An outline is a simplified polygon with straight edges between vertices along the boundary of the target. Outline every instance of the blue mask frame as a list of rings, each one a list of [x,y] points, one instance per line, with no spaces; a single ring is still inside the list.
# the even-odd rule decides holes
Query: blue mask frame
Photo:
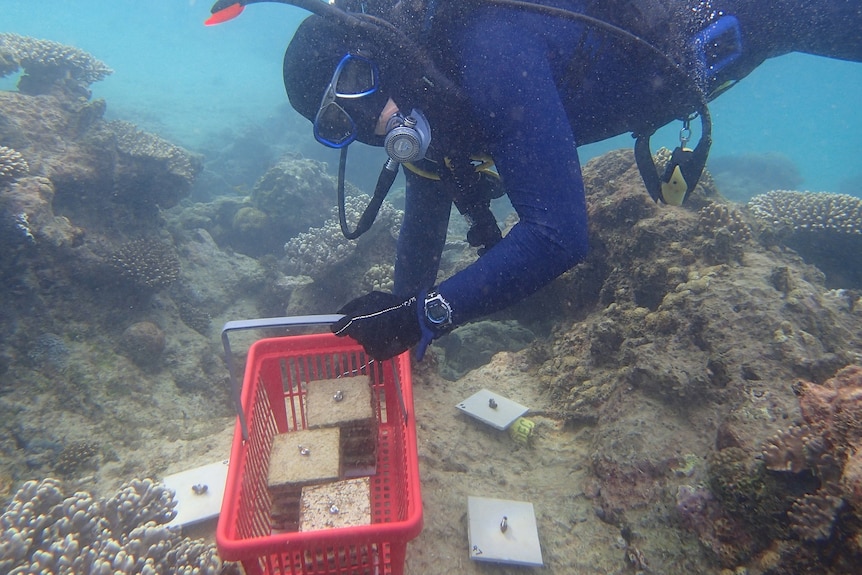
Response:
[[[325,91],[313,123],[314,136],[317,141],[328,147],[338,149],[345,147],[356,140],[358,133],[357,126],[353,118],[337,101],[338,99],[355,100],[372,95],[379,89],[379,71],[375,62],[362,56],[348,53],[341,59],[336,67],[331,80]],[[370,86],[366,88],[365,84],[355,89],[339,85],[342,75],[352,64],[367,67],[367,71],[370,75]]]

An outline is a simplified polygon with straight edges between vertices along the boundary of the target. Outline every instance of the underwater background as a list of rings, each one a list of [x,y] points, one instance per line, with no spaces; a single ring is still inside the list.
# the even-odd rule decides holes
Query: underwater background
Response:
[[[707,172],[684,207],[656,205],[644,190],[627,135],[581,148],[592,248],[585,261],[524,302],[437,339],[424,360],[411,364],[425,528],[407,547],[405,574],[518,574],[525,568],[473,561],[467,541],[467,498],[475,495],[532,502],[547,574],[844,575],[862,564],[862,166],[862,65],[794,54],[770,61],[712,104],[715,140]],[[357,241],[344,240],[334,215],[337,153],[314,142],[308,122],[289,108],[281,81],[282,54],[304,11],[272,3],[254,4],[233,22],[203,27],[212,2],[197,0],[0,2],[0,111],[0,573],[234,574],[240,567],[215,553],[213,521],[173,530],[177,504],[213,496],[217,480],[174,493],[162,482],[178,473],[221,465],[230,452],[236,421],[220,330],[230,320],[329,312],[369,290],[390,290],[404,185],[398,181],[370,231]],[[456,410],[468,396],[486,389],[529,408],[517,434],[492,428]],[[384,158],[380,149],[351,150],[346,207],[348,222],[358,219]],[[476,261],[462,219],[453,216],[441,265],[441,279]],[[274,329],[232,334],[233,358],[239,372],[255,339],[285,334]],[[659,166],[678,141],[679,123],[662,129],[652,140]],[[504,232],[517,222],[504,198],[493,207]],[[363,548],[368,564],[355,573],[380,573],[377,550]]]

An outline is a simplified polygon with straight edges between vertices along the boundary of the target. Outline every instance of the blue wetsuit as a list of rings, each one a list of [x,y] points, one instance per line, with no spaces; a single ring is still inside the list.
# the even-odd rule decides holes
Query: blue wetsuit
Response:
[[[689,113],[679,78],[667,73],[666,63],[580,23],[527,12],[492,7],[477,9],[451,25],[444,36],[460,82],[470,102],[473,125],[481,126],[481,134],[473,134],[474,143],[492,155],[520,221],[504,239],[468,267],[440,284],[436,290],[451,304],[454,326],[509,306],[538,290],[587,256],[588,247],[586,207],[577,146],[649,126],[657,127]],[[706,78],[701,85],[707,94],[725,80],[743,78],[767,58],[795,51],[862,61],[862,3],[857,0],[740,0],[680,2],[687,14],[701,10],[700,18],[681,23],[679,41],[685,43],[716,14],[732,14],[738,19],[742,42],[742,54],[715,77]],[[396,261],[395,293],[412,296],[434,286],[446,232],[452,201],[436,182],[408,173],[407,201]],[[555,5],[589,12],[589,2],[559,0]],[[432,129],[460,128],[433,122]],[[648,38],[668,49],[672,42]]]

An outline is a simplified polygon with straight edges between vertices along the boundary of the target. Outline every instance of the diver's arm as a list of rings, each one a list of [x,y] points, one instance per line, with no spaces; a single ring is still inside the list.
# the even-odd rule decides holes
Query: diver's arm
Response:
[[[495,144],[492,151],[512,203],[519,215],[519,222],[503,240],[473,264],[442,283],[437,289],[451,305],[453,323],[457,325],[508,306],[535,292],[584,258],[588,249],[586,208],[579,162],[574,138],[547,60],[547,49],[539,37],[525,36],[517,19],[506,23],[487,16],[471,25],[461,47],[466,71],[463,85],[475,107],[474,112]]]
[[[711,9],[738,17],[742,34],[742,43],[746,58],[754,59],[754,64],[747,66],[746,74],[765,59],[792,52],[800,52],[827,57],[862,62],[862,7],[859,0],[773,0],[767,3],[760,0],[714,0]]]
[[[429,179],[405,170],[406,184],[405,213],[398,240],[395,270],[394,293],[405,297],[415,295],[420,291],[428,288],[435,283],[441,256],[445,243],[451,208],[451,198],[439,181]]]

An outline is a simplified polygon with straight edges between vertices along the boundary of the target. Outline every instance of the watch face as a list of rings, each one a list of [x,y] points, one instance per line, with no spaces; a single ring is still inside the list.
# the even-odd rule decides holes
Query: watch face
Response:
[[[434,302],[430,302],[427,307],[426,310],[427,315],[430,320],[436,323],[441,323],[447,319],[447,311],[441,302],[436,301]]]
[[[448,323],[450,320],[451,311],[448,305],[439,294],[425,301],[425,313],[429,321],[435,324],[441,324]]]

